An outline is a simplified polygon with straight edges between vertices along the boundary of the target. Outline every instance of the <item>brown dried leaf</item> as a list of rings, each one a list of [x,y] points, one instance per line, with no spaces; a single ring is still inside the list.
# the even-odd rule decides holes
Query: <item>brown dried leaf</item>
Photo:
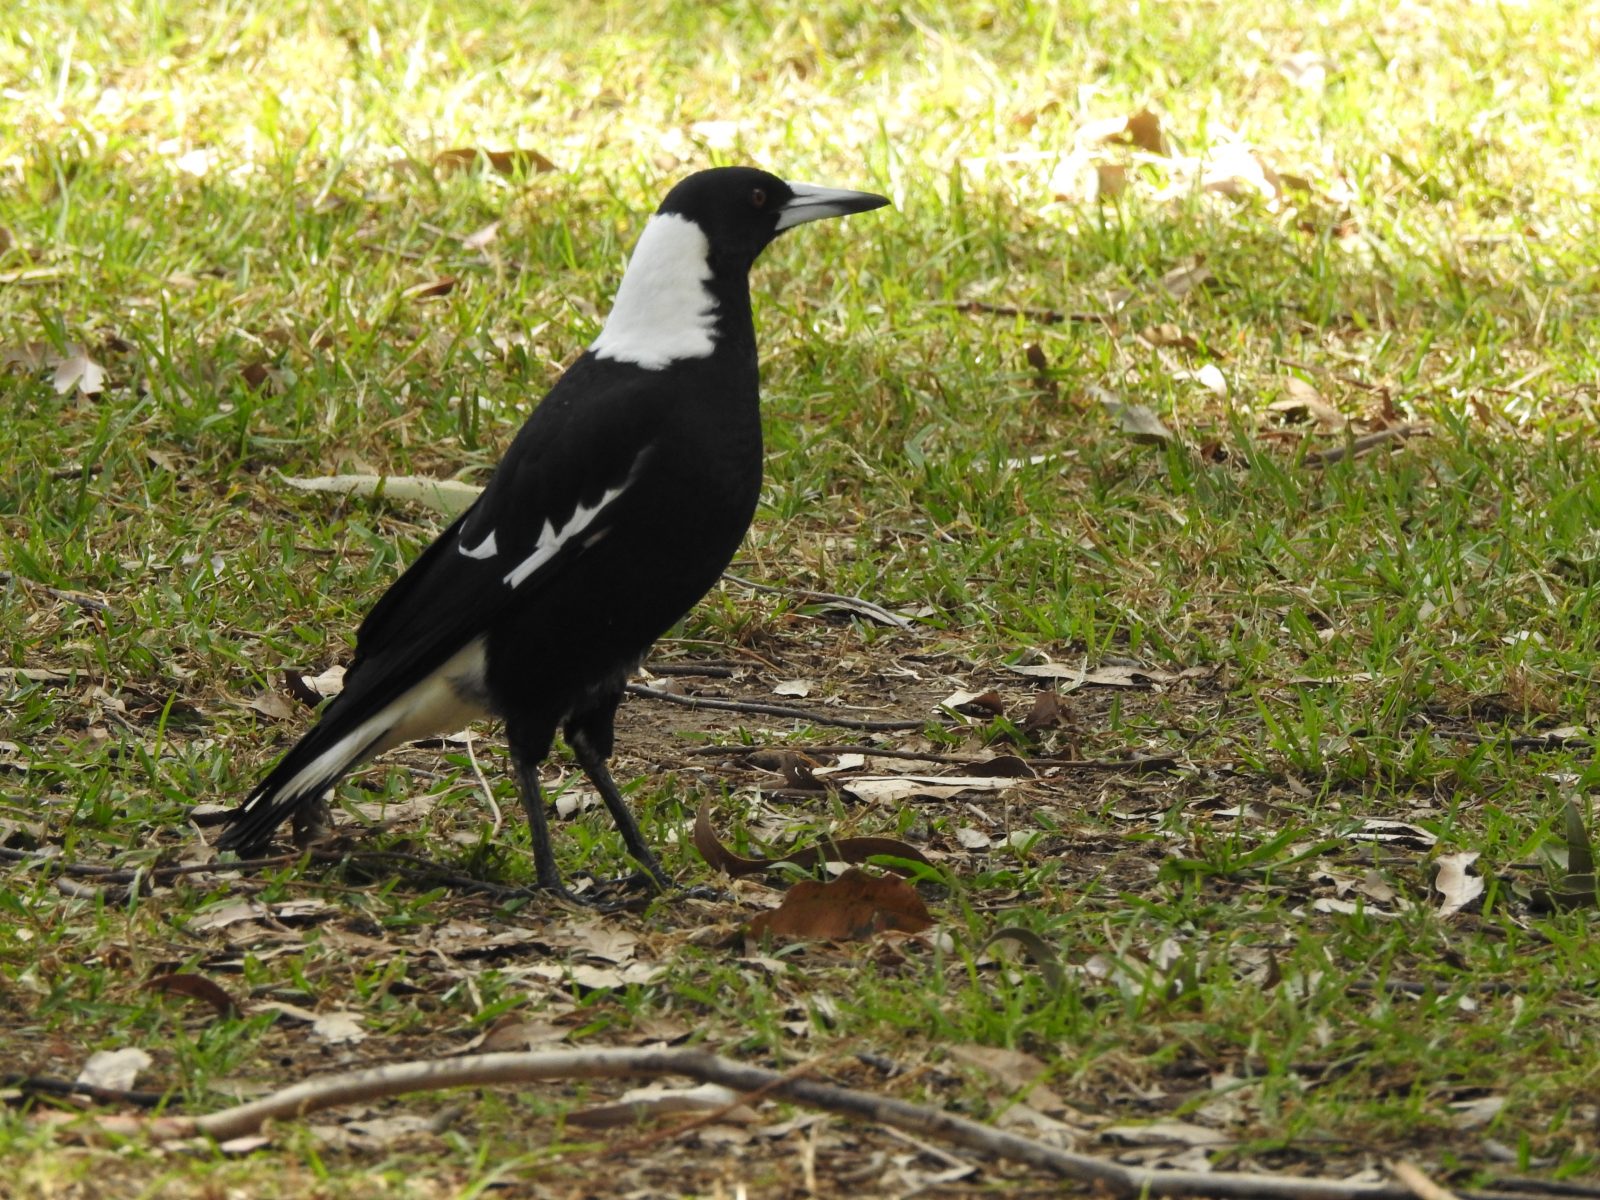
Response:
[[[1146,107],[1128,116],[1106,118],[1087,124],[1080,129],[1077,138],[1079,145],[1100,144],[1128,144],[1152,154],[1160,155],[1166,153],[1160,118]]]
[[[276,692],[265,692],[244,702],[245,707],[276,720],[289,720],[295,715],[295,711],[287,698]]]
[[[240,375],[245,384],[252,390],[259,391],[263,389],[271,378],[270,368],[263,362],[252,362],[241,368]]]
[[[779,908],[758,915],[748,925],[749,936],[829,940],[861,940],[887,930],[918,934],[932,926],[932,918],[920,895],[902,879],[872,874],[852,867],[827,884],[806,880],[788,890]]]
[[[509,175],[521,174],[526,175],[555,171],[557,166],[536,149],[487,150],[476,147],[463,147],[444,150],[435,155],[433,162],[436,167],[447,172],[474,167],[481,158],[497,173]]]
[[[178,972],[155,976],[144,984],[145,989],[165,994],[181,996],[211,1004],[218,1017],[224,1018],[237,1015],[241,1010],[229,993],[214,981],[201,975],[185,972]]]
[[[1062,724],[1067,711],[1067,707],[1059,694],[1053,690],[1036,691],[1031,709],[1023,720],[1020,727],[1023,733],[1032,734],[1046,728],[1053,728]]]
[[[823,862],[860,863],[879,856],[905,859],[931,867],[931,863],[922,852],[908,843],[894,839],[870,836],[835,839],[820,846],[805,848],[777,858],[745,858],[734,853],[720,842],[711,823],[709,805],[703,803],[698,811],[693,834],[695,847],[712,868],[736,876],[759,873],[779,864],[791,864],[809,868]]]
[[[1315,387],[1296,376],[1288,376],[1284,383],[1286,397],[1268,405],[1268,411],[1280,413],[1289,418],[1306,417],[1316,422],[1323,430],[1336,432],[1345,429],[1349,423],[1348,419],[1334,407],[1326,402]]]
[[[414,300],[441,297],[450,294],[456,286],[457,278],[449,276],[443,276],[408,287],[401,294],[406,299]]]
[[[1197,340],[1173,323],[1161,323],[1147,329],[1140,335],[1148,344],[1158,347],[1170,347],[1188,352],[1198,350]]]
[[[1012,1049],[975,1044],[959,1044],[948,1048],[950,1057],[965,1065],[975,1067],[987,1074],[1009,1092],[1021,1091],[1037,1081],[1047,1068],[1043,1062],[1030,1054]]]

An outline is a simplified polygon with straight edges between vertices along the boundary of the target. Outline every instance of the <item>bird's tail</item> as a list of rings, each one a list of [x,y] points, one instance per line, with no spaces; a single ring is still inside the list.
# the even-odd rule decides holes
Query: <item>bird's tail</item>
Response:
[[[373,719],[361,721],[340,720],[337,709],[330,709],[319,723],[294,746],[230,816],[228,827],[216,844],[218,849],[235,851],[248,858],[262,852],[277,828],[304,806],[314,802],[348,772],[380,751],[390,729]]]
[[[485,640],[478,637],[422,676],[403,683],[377,663],[346,673],[346,688],[323,712],[320,720],[229,816],[229,826],[217,843],[217,848],[254,855],[265,847],[280,824],[306,805],[311,804],[349,771],[386,750],[407,741],[453,731],[489,712],[485,682]]]

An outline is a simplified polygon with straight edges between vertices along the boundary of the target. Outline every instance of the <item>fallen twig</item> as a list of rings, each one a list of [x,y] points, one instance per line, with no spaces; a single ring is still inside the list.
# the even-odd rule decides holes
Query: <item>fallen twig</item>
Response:
[[[0,1090],[13,1090],[26,1095],[73,1096],[87,1098],[101,1103],[130,1105],[138,1107],[153,1108],[166,1102],[170,1105],[176,1102],[169,1092],[109,1088],[68,1080],[42,1076],[8,1074],[0,1076]]]
[[[1458,1200],[1457,1194],[1434,1181],[1411,1162],[1404,1160],[1396,1160],[1389,1164],[1390,1172],[1419,1200]]]
[[[768,747],[755,745],[722,745],[694,747],[683,752],[688,755],[699,756],[717,755],[744,756],[765,750],[789,750],[808,755],[817,754],[836,755],[854,753],[871,756],[912,761],[925,761],[948,765],[973,765],[988,761],[992,756],[940,754],[870,746],[865,744],[841,744],[805,745],[794,744]]]
[[[966,301],[941,301],[928,302],[930,307],[943,307],[974,315],[1019,316],[1045,324],[1056,324],[1064,322],[1114,324],[1115,318],[1112,314],[1086,311],[1067,311],[1036,307],[1017,306],[972,300]]]
[[[0,584],[13,582],[27,589],[40,592],[60,600],[71,603],[90,611],[101,612],[108,611],[110,606],[107,602],[83,593],[61,589],[42,584],[10,572],[0,571]]]
[[[1129,1166],[1094,1156],[1060,1149],[932,1107],[739,1063],[697,1048],[620,1048],[500,1053],[398,1063],[362,1070],[315,1077],[253,1101],[200,1117],[103,1117],[96,1123],[102,1132],[170,1139],[204,1136],[224,1140],[253,1134],[270,1120],[301,1118],[316,1111],[414,1092],[459,1087],[520,1085],[553,1079],[682,1076],[853,1116],[1031,1166],[1060,1177],[1098,1185],[1120,1196],[1219,1197],[1241,1200],[1415,1200],[1415,1192],[1400,1183],[1372,1183],[1262,1174],[1171,1170]],[[1507,1200],[1513,1192],[1461,1192],[1462,1200]]]
[[[1343,445],[1310,452],[1304,457],[1306,465],[1319,468],[1332,465],[1348,457],[1359,457],[1389,442],[1426,434],[1426,427],[1408,423],[1388,427],[1355,438]]]
[[[896,628],[909,629],[915,627],[912,621],[863,598],[833,593],[764,584],[725,572],[723,577],[736,584],[759,592],[788,596],[802,601],[837,605]]]
[[[905,731],[922,729],[931,722],[919,720],[880,720],[831,716],[793,707],[755,702],[680,695],[631,682],[625,689],[631,694],[686,706],[781,717],[804,721],[813,724],[873,731]]]
[[[1277,355],[1277,361],[1282,365],[1331,378],[1348,386],[1367,391],[1383,391],[1387,389],[1382,385],[1370,383],[1345,373],[1336,371],[1319,364],[1305,362]]]

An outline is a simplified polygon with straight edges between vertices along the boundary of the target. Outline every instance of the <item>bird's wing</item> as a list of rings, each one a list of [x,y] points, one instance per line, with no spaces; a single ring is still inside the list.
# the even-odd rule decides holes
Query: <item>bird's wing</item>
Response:
[[[656,403],[639,403],[638,391],[648,384],[633,374],[603,386],[580,360],[547,396],[520,431],[476,503],[437,538],[374,605],[358,630],[355,657],[346,680],[383,694],[423,676],[488,629],[509,607],[530,601],[549,580],[567,568],[606,532],[613,505],[625,493],[650,455]]]

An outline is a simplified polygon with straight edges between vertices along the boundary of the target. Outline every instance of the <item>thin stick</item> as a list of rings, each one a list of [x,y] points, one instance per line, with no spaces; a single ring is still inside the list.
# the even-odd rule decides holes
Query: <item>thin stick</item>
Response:
[[[694,756],[724,755],[745,755],[766,750],[789,750],[804,754],[841,754],[858,753],[862,755],[913,761],[925,761],[948,765],[972,765],[988,762],[990,758],[973,755],[959,755],[928,753],[858,744],[795,744],[772,746],[756,746],[728,745],[704,746],[687,749],[683,753]]]
[[[778,586],[756,582],[724,571],[724,578],[737,584],[759,592],[789,596],[804,601],[843,605],[881,622],[902,629],[914,628],[913,622],[874,603],[858,597],[826,592]]]
[[[1396,1160],[1388,1163],[1390,1172],[1419,1200],[1458,1200],[1456,1193],[1434,1181],[1412,1163],[1406,1160]]]
[[[1424,427],[1411,424],[1402,424],[1375,431],[1353,439],[1345,445],[1310,452],[1304,457],[1306,465],[1319,468],[1332,465],[1348,457],[1359,457],[1391,441],[1403,441],[1426,432]]]
[[[470,729],[465,732],[465,749],[472,770],[493,816],[492,838],[497,840],[503,825],[502,812],[494,797],[493,792],[475,756],[473,745],[474,738]]]
[[[42,584],[10,572],[0,571],[0,584],[14,582],[27,589],[38,591],[60,600],[71,603],[88,610],[98,612],[109,611],[110,605],[106,602],[83,593],[61,589]]]
[[[1384,391],[1383,385],[1373,384],[1344,373],[1333,370],[1323,365],[1277,356],[1277,361],[1286,366],[1329,377],[1354,388],[1369,391]]]
[[[691,707],[782,717],[814,724],[870,731],[901,731],[920,730],[931,722],[916,720],[875,720],[829,716],[793,707],[753,702],[686,696],[655,689],[642,684],[630,683],[625,687],[629,693],[643,697]]]
[[[1016,306],[972,300],[968,301],[928,301],[929,307],[943,307],[974,315],[1018,316],[1037,321],[1043,324],[1055,324],[1066,322],[1114,324],[1115,318],[1113,314],[1084,311],[1064,311],[1045,308]]]
[[[449,1088],[524,1084],[555,1079],[684,1076],[750,1093],[761,1092],[816,1108],[839,1112],[1031,1166],[1061,1177],[1098,1185],[1121,1196],[1220,1197],[1239,1200],[1416,1200],[1415,1192],[1400,1183],[1370,1183],[1260,1174],[1168,1170],[1137,1167],[1053,1147],[934,1108],[740,1063],[695,1047],[648,1049],[620,1048],[500,1053],[398,1063],[358,1071],[314,1077],[257,1100],[196,1118],[160,1117],[145,1121],[108,1117],[98,1122],[101,1130],[176,1139],[201,1135],[224,1140],[254,1133],[270,1120],[295,1119],[335,1106],[368,1103],[383,1097]],[[1462,1192],[1462,1200],[1508,1200],[1512,1192]]]

